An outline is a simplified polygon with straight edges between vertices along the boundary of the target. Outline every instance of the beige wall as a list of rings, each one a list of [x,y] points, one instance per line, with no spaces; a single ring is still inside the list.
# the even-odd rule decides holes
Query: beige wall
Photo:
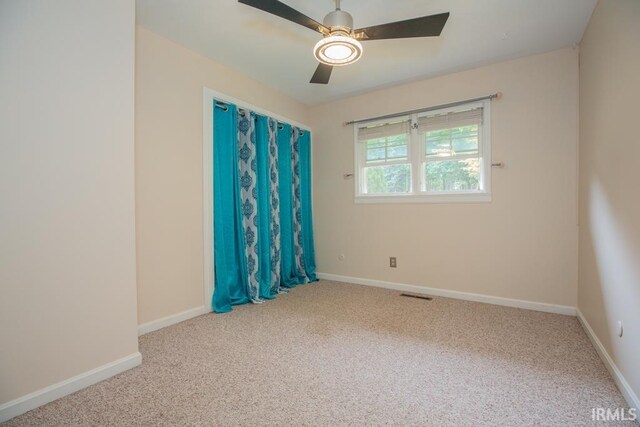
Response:
[[[0,319],[0,404],[137,352],[134,204],[134,4],[130,1],[89,2],[77,0],[39,1],[8,0],[0,2]]]
[[[577,291],[577,202],[578,54],[576,50],[565,49],[373,92],[312,108],[314,135],[314,213],[318,271],[328,273],[556,304],[575,306]],[[493,169],[493,202],[473,204],[394,204],[354,205],[354,181],[343,179],[343,174],[353,172],[353,127],[341,125],[344,121],[391,113],[486,95],[498,91],[504,92],[503,98],[492,103],[492,160],[506,162],[506,169]],[[390,255],[398,258],[398,269],[388,268]],[[340,253],[347,257],[344,261],[337,260]]]
[[[640,99],[640,0],[600,0],[581,43],[580,66],[580,236],[578,306],[581,311],[637,395],[640,394],[640,199],[637,186],[640,155],[640,142],[638,128],[638,103]],[[624,338],[617,337],[617,324],[619,320],[625,322]]]
[[[260,83],[138,26],[136,47],[136,199],[138,296],[139,323],[145,323],[190,309],[203,306],[203,153],[202,119],[203,86],[300,122],[307,122],[307,107]]]

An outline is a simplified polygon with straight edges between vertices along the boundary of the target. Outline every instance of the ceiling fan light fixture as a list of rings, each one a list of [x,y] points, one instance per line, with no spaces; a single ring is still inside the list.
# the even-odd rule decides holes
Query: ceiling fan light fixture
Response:
[[[363,28],[354,28],[352,15],[340,8],[340,0],[335,0],[335,10],[326,15],[322,24],[279,0],[237,0],[238,2],[274,15],[322,34],[325,37],[314,46],[314,55],[319,63],[309,83],[318,84],[328,84],[334,66],[343,66],[356,62],[362,56],[363,50],[360,40],[367,41],[424,37],[435,37],[440,36],[450,14],[449,12],[397,21]]]
[[[356,62],[362,55],[363,49],[359,41],[342,33],[335,36],[333,32],[332,35],[325,37],[316,44],[314,50],[314,54],[317,60],[322,63],[333,66],[341,66],[350,64]]]

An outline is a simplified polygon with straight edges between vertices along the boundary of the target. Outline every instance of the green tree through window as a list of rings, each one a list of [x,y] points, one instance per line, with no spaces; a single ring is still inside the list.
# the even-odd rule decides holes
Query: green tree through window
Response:
[[[366,174],[367,192],[372,194],[389,193],[405,193],[410,191],[410,184],[411,168],[409,164],[400,164],[398,165],[382,166],[370,167],[366,168]]]

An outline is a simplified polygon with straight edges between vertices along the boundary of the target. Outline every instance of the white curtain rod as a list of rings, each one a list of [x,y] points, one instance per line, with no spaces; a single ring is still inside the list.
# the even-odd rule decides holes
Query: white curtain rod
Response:
[[[472,99],[434,106],[391,114],[380,116],[363,119],[354,120],[346,122],[344,122],[344,126],[348,125],[371,121],[375,120],[379,120],[418,113],[447,108],[469,103],[488,99],[490,100],[495,99],[499,99],[502,95],[501,91],[493,94],[485,96]]]

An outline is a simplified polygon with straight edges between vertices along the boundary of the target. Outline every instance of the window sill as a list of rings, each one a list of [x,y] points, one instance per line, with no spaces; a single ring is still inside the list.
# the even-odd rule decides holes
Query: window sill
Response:
[[[377,204],[400,203],[445,203],[449,204],[466,203],[488,203],[492,201],[491,193],[479,192],[471,193],[455,193],[433,194],[409,194],[387,195],[359,195],[354,198],[355,204]]]

